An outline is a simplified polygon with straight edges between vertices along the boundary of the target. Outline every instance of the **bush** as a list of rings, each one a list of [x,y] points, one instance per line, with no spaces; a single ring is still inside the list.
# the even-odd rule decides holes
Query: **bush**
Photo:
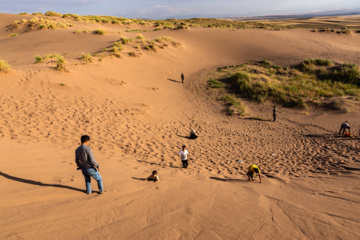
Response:
[[[133,42],[134,39],[132,39],[125,37],[121,37],[119,41],[123,44],[127,44],[131,42]]]
[[[36,55],[35,58],[35,62],[33,63],[38,63],[42,62],[43,58],[39,55]]]
[[[221,98],[228,106],[227,110],[226,108],[226,113],[229,115],[234,115],[232,114],[236,113],[239,115],[245,115],[245,107],[239,99],[238,99],[233,95],[227,95]]]
[[[65,64],[66,62],[64,57],[58,54],[56,54],[57,61],[55,62],[57,63],[56,70],[61,71],[67,70],[65,68]]]
[[[21,12],[23,13],[19,13],[18,15],[29,15],[25,12]]]
[[[81,59],[86,63],[91,62],[93,61],[92,57],[90,53],[82,53]]]
[[[128,54],[130,55],[128,56],[135,57],[137,56],[135,52],[129,52]]]
[[[7,71],[11,69],[11,68],[9,64],[4,60],[0,59],[0,72],[6,72],[4,73],[9,72]]]
[[[14,33],[12,34],[10,34],[9,37],[14,37],[19,35],[15,33]]]
[[[63,14],[51,11],[49,11],[44,14],[47,16],[52,16],[63,17]]]
[[[113,45],[113,47],[115,47],[120,51],[124,50],[125,48],[125,46],[120,42],[114,42]]]
[[[101,35],[105,35],[106,31],[102,29],[97,29],[93,31],[93,34]]]
[[[137,34],[136,37],[136,39],[143,40],[146,38],[141,34]]]
[[[224,83],[217,80],[211,79],[213,80],[209,80],[208,83],[210,88],[222,88],[226,87],[226,83],[225,85]]]

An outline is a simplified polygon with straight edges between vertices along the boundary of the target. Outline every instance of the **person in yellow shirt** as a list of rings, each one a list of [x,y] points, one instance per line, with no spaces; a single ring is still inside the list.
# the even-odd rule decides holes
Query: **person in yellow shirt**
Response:
[[[252,165],[248,168],[247,177],[248,175],[248,180],[251,181],[253,180],[254,173],[257,173],[259,176],[260,182],[261,184],[261,175],[259,167],[255,166],[257,165]]]

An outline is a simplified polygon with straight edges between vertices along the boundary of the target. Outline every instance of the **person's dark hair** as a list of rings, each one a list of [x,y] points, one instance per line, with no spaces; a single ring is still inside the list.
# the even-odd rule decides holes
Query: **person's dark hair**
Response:
[[[185,146],[184,144],[182,147],[183,149],[187,147]]]
[[[90,137],[87,135],[83,135],[81,138],[81,142],[82,144],[90,140]]]
[[[153,175],[157,175],[157,171],[154,170],[152,173]]]
[[[255,173],[259,173],[259,169],[257,168],[255,168],[254,171]]]

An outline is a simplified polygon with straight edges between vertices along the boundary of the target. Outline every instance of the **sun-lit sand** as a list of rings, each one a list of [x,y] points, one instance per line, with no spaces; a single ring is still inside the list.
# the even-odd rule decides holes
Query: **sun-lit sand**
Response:
[[[131,28],[150,30],[142,34],[147,40],[166,35],[179,43],[152,51],[126,48],[119,57],[96,57],[92,63],[83,64],[80,59],[82,53],[99,53],[122,36],[135,37],[138,32],[126,32],[128,26],[120,25],[76,22],[74,28],[21,32],[21,28],[13,31],[20,34],[11,38],[7,26],[17,20],[32,17],[7,14],[0,14],[0,59],[6,60],[13,68],[7,73],[0,73],[0,227],[0,239],[275,239],[360,239],[360,184],[358,104],[353,104],[348,113],[317,110],[297,110],[278,107],[278,122],[251,120],[253,116],[266,120],[272,118],[272,103],[260,105],[246,101],[248,117],[225,116],[222,103],[210,97],[206,89],[206,74],[213,68],[265,59],[279,65],[290,66],[308,58],[327,58],[339,63],[360,63],[360,34],[346,35],[313,33],[308,29],[273,31],[256,29],[242,30],[200,28],[154,31],[152,27],[136,25]],[[74,153],[83,134],[91,135],[90,145],[99,164],[106,193],[86,195],[84,177],[76,168]],[[45,55],[58,52],[67,58],[66,72],[55,71],[55,59],[34,64],[36,54]],[[263,181],[247,182],[246,169],[251,163],[261,167]],[[345,120],[349,120],[355,139],[337,138],[340,125]],[[190,154],[189,169],[183,169],[177,154],[185,143]],[[162,181],[157,183],[142,181],[156,169]],[[186,138],[192,128],[196,130],[200,138],[192,141]],[[103,37],[90,32],[98,27],[109,31]],[[75,34],[76,29],[89,29],[89,33]],[[135,51],[139,57],[131,57],[126,53]],[[181,84],[181,72],[185,74],[185,83]],[[92,181],[92,189],[97,191],[96,181]]]

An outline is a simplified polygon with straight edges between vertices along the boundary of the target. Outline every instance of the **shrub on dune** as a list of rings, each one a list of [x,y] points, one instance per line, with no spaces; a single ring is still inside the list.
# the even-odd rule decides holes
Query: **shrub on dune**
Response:
[[[56,70],[60,71],[64,71],[66,70],[65,67],[66,60],[65,59],[62,55],[56,54],[56,59],[57,57],[56,64],[57,62]]]
[[[36,55],[35,58],[35,62],[33,63],[38,63],[42,62],[43,58],[39,55]]]
[[[101,35],[105,35],[106,31],[102,29],[97,29],[93,31],[93,34]]]
[[[49,11],[44,14],[47,16],[52,16],[63,17],[63,14],[51,11]]]
[[[88,63],[88,62],[92,62],[93,61],[92,57],[90,53],[82,53],[81,60],[82,58],[83,62]]]
[[[25,12],[21,12],[23,13],[19,13],[18,15],[29,15]]]
[[[11,68],[9,64],[4,60],[0,59],[0,72],[6,72],[4,73],[9,72],[7,71],[11,69]]]
[[[12,34],[10,34],[9,37],[14,37],[19,35],[15,33],[14,33]]]

